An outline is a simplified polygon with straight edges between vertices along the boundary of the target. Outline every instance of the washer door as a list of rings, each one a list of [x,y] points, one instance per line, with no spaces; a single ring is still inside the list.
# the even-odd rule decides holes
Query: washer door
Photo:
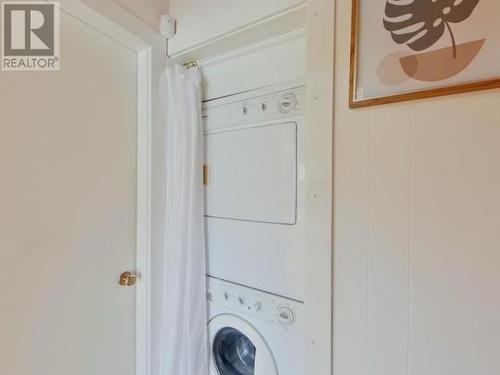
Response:
[[[211,347],[211,363],[212,373],[218,375],[278,375],[277,367],[271,351],[264,339],[254,327],[244,320],[233,315],[223,314],[212,319],[209,325],[209,332]]]

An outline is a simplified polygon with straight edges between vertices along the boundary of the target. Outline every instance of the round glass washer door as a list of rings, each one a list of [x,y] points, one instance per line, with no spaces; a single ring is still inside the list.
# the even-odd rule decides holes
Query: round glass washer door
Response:
[[[243,333],[233,328],[225,327],[216,334],[213,345],[213,354],[216,367],[220,374],[225,375],[255,375],[255,361],[256,347]]]
[[[264,339],[254,327],[244,320],[235,316],[227,314],[222,314],[212,319],[209,325],[209,331],[211,347],[211,374],[220,375],[278,375],[276,364],[273,355]]]

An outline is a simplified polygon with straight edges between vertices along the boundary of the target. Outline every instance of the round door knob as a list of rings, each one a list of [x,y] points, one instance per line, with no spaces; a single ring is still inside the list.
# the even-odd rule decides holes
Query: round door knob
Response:
[[[131,286],[135,285],[137,280],[137,276],[134,273],[127,271],[125,272],[124,272],[120,275],[119,284],[122,286]]]

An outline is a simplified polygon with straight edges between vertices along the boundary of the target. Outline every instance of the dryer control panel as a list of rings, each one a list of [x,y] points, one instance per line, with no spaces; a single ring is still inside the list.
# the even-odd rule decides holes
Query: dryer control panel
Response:
[[[209,304],[215,304],[242,314],[246,314],[261,320],[278,325],[284,328],[300,332],[303,332],[303,303],[265,292],[257,290],[215,278],[208,277],[207,282],[207,297]]]
[[[302,86],[274,92],[272,92],[254,97],[239,100],[235,97],[233,102],[228,98],[214,102],[206,102],[203,109],[204,130],[209,131],[218,130],[241,125],[248,123],[255,123],[293,117],[304,116],[305,87]]]

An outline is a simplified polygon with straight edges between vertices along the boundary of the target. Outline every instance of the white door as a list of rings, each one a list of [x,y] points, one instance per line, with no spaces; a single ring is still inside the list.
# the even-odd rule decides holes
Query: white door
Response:
[[[118,284],[119,275],[124,271],[136,271],[137,142],[137,54],[90,26],[63,12],[61,16],[61,72],[0,72],[0,339],[0,374],[23,375],[134,375],[136,362],[136,287],[123,287]]]

